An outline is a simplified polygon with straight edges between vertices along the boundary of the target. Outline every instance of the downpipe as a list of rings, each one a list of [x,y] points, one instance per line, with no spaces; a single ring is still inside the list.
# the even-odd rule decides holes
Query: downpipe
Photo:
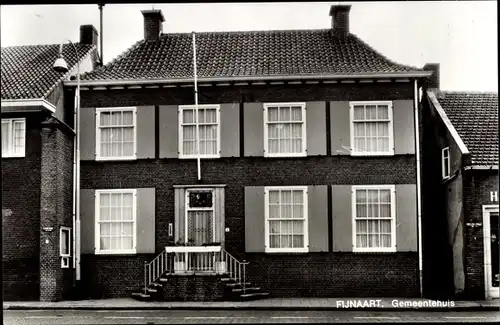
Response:
[[[417,183],[417,223],[418,245],[419,272],[420,297],[423,297],[423,262],[422,245],[422,231],[421,208],[421,177],[420,154],[420,143],[419,120],[419,114],[418,107],[419,107],[417,79],[414,79],[414,96],[415,132],[416,154],[416,161]]]

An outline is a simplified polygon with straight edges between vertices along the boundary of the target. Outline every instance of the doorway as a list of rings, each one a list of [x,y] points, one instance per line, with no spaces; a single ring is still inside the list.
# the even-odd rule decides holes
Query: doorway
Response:
[[[499,209],[498,205],[485,205],[483,208],[483,231],[484,253],[485,293],[486,299],[499,298],[499,263],[500,246],[499,241]]]

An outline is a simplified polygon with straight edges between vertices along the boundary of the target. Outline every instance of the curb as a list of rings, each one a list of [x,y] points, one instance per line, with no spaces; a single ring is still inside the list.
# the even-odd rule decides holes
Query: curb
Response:
[[[438,307],[408,308],[386,307],[375,308],[371,307],[363,308],[349,308],[302,306],[271,307],[261,306],[132,306],[128,307],[120,306],[71,306],[35,306],[31,307],[25,306],[17,306],[9,306],[2,308],[5,310],[261,310],[272,311],[279,310],[296,311],[300,310],[317,311],[384,311],[393,312],[397,311],[401,312],[406,311],[444,312],[459,311],[500,311],[500,307],[496,306],[485,306],[455,307],[445,308],[447,307]]]

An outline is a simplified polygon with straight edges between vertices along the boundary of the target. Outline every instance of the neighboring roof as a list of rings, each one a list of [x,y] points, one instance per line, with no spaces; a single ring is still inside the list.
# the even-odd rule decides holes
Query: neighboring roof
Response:
[[[1,99],[41,99],[46,97],[67,75],[56,72],[52,68],[55,61],[58,56],[59,44],[51,45],[32,45],[5,47],[1,47]],[[77,61],[75,52],[70,44],[63,44],[63,55],[68,65],[70,71],[75,66]],[[78,53],[80,61],[87,56],[96,47],[92,45],[75,43]]]
[[[460,92],[440,91],[437,97],[439,102],[452,124],[470,152],[471,156],[471,162],[473,166],[498,166],[499,160],[499,144],[498,121],[498,93],[480,92]]]
[[[352,33],[343,39],[333,36],[330,29],[318,30],[289,30],[222,32],[208,32],[196,33],[197,74],[199,78],[220,77],[250,77],[318,75],[343,75],[422,72],[421,69],[394,63],[377,52]],[[140,41],[111,62],[82,76],[82,80],[184,79],[193,77],[193,49],[191,33],[173,33],[171,34],[162,34],[157,41]]]

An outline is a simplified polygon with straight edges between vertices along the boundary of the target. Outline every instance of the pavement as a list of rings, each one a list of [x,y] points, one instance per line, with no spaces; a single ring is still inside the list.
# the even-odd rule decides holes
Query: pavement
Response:
[[[33,301],[18,301],[3,302],[3,310],[10,310],[129,310],[133,309],[138,310],[234,310],[346,310],[383,311],[500,311],[500,303],[498,299],[483,301],[440,301],[421,298],[272,298],[249,301],[186,301],[170,302],[164,301],[144,302],[129,298],[115,298],[111,299],[47,302]]]

